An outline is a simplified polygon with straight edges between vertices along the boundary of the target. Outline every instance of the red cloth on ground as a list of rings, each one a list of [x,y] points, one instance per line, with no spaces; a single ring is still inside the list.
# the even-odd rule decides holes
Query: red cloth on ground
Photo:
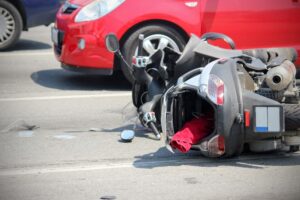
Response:
[[[212,117],[204,116],[199,118],[195,118],[190,121],[185,123],[182,129],[176,133],[175,134],[172,138],[170,145],[174,148],[184,153],[188,152],[193,144],[196,144],[202,139],[212,132],[213,128],[213,120],[210,118]]]

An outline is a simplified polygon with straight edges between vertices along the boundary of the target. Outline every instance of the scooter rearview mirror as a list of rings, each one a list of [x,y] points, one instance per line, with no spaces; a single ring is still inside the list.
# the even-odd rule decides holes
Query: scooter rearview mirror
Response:
[[[110,52],[115,53],[118,51],[119,51],[119,42],[117,36],[113,33],[108,34],[105,38],[106,46],[106,47]]]
[[[131,64],[130,66],[123,56],[120,50],[120,47],[119,42],[117,36],[113,33],[109,33],[111,34],[106,35],[105,40],[107,50],[113,53],[121,59],[126,65],[129,70],[130,71],[132,72]]]
[[[130,142],[134,139],[135,133],[133,130],[123,130],[121,133],[121,140],[125,142]]]

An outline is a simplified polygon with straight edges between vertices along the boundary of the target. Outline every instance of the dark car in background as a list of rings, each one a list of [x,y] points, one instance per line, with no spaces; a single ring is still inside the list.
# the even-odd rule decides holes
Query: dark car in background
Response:
[[[0,50],[4,50],[8,48],[13,46],[18,40],[20,36],[22,31],[27,31],[29,28],[41,25],[48,25],[53,22],[54,22],[56,13],[61,5],[65,0],[0,0]]]

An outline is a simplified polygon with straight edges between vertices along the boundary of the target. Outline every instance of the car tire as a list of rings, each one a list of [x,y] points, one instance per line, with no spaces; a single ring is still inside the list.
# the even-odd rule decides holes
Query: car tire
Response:
[[[176,45],[178,49],[176,50],[182,51],[186,43],[185,37],[178,32],[178,31],[171,27],[164,25],[147,25],[134,31],[127,39],[124,44],[122,48],[122,53],[129,64],[131,64],[132,60],[132,57],[136,54],[137,50],[138,42],[138,37],[140,34],[144,34],[145,41],[149,41],[154,45],[154,49],[158,47],[158,43],[162,40],[157,39],[160,37],[169,40],[168,46],[172,47]],[[127,80],[132,83],[135,81],[131,72],[132,70],[127,68],[126,64],[122,63],[121,68]],[[144,52],[149,55],[149,51],[144,48]]]
[[[0,1],[0,50],[4,50],[13,46],[18,40],[20,36],[21,32],[23,28],[23,23],[22,18],[20,14],[16,8],[10,3],[6,1]]]

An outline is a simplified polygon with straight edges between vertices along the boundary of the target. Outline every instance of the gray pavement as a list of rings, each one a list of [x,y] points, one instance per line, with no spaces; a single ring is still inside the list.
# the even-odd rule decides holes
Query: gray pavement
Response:
[[[132,143],[123,143],[119,141],[121,129],[131,128],[134,121],[134,110],[131,104],[130,86],[121,74],[106,77],[76,74],[62,70],[53,56],[50,39],[50,28],[37,27],[22,35],[21,41],[10,51],[0,52],[0,200],[69,199],[201,199],[280,199],[291,200],[300,198],[300,153],[288,154],[281,152],[269,154],[245,154],[237,158],[229,159],[207,159],[195,152],[187,154],[172,154],[165,149],[163,141],[155,141],[151,135],[138,127],[137,136]]]

